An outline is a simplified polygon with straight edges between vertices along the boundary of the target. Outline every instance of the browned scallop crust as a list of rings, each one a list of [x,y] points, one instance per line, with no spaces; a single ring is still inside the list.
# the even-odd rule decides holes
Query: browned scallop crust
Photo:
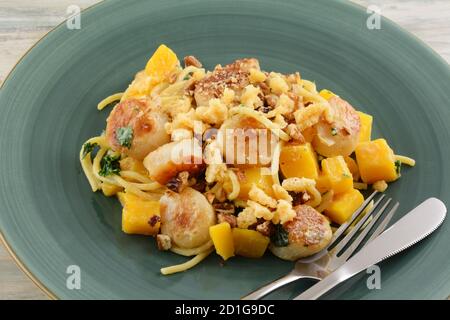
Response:
[[[288,232],[288,236],[289,242],[288,246],[282,247],[278,247],[271,245],[270,249],[274,255],[282,259],[293,261],[313,254],[318,252],[327,246],[331,239],[332,233],[329,221],[320,213],[310,206],[306,205],[299,205],[293,208],[297,214],[293,221],[288,222],[283,225],[284,229]]]
[[[344,156],[348,156],[354,151],[359,140],[359,134],[361,125],[359,116],[355,109],[346,101],[339,97],[336,96],[329,99],[330,106],[335,119],[333,123],[328,123],[325,121],[321,121],[315,126],[317,133],[314,137],[312,144],[315,149],[318,153],[327,157],[332,157],[340,155]]]
[[[170,143],[163,145],[146,156],[143,162],[144,165],[148,171],[151,179],[165,185],[169,180],[176,176],[179,172],[186,171],[192,174],[198,173],[206,167],[202,157],[201,148],[198,153],[194,148],[195,139],[187,139],[179,141]]]
[[[188,188],[179,194],[171,191],[167,191],[160,200],[161,226],[161,233],[169,236],[175,245],[182,248],[194,248],[202,245],[210,240],[209,231],[209,227],[216,223],[216,216],[213,207],[207,200],[203,194],[191,188]]]
[[[112,149],[141,160],[149,153],[161,145],[170,141],[170,136],[165,132],[164,125],[168,120],[168,116],[157,111],[152,111],[148,101],[143,99],[128,99],[116,105],[110,114],[107,120],[106,135],[108,142]],[[116,136],[116,130],[122,127],[130,127],[133,131],[133,137],[130,148],[121,146]]]
[[[195,84],[194,94],[196,102],[198,106],[207,106],[210,99],[216,98],[220,98],[226,88],[232,89],[235,92],[236,96],[240,96],[242,91],[249,83],[249,75],[251,69],[255,69],[260,70],[258,59],[251,58],[245,59],[237,60],[231,64],[227,65],[224,67],[219,66],[210,74]]]

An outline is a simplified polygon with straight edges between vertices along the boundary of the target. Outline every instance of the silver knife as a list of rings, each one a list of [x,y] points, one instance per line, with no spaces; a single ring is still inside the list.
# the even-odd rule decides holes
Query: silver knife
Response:
[[[293,300],[310,300],[318,298],[339,284],[371,266],[380,262],[392,256],[413,245],[428,236],[440,226],[445,218],[447,210],[443,202],[435,198],[429,198],[407,214],[371,242],[369,243],[342,266],[298,296]]]

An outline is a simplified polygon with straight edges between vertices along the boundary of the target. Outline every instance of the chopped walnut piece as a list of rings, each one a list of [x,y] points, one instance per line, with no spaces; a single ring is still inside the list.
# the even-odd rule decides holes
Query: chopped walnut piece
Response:
[[[235,210],[235,207],[233,203],[229,202],[219,202],[213,204],[213,207],[217,213],[230,214],[234,214]]]
[[[170,249],[172,246],[171,242],[171,238],[169,236],[162,234],[158,234],[156,238],[157,242],[158,249],[162,251],[166,251]]]
[[[203,67],[202,66],[202,64],[196,57],[192,56],[186,56],[185,58],[184,56],[184,61],[185,67],[192,66],[199,68]]]
[[[263,235],[269,237],[272,235],[273,231],[273,224],[270,222],[272,221],[266,221],[262,223],[257,225],[256,230],[257,231],[261,233]]]
[[[166,185],[167,188],[177,193],[178,193],[182,192],[185,188],[189,186],[189,173],[186,171],[184,171],[180,173],[175,177],[169,180]]]
[[[152,227],[153,227],[159,222],[161,221],[160,216],[156,215],[154,215],[149,219],[148,224]]]
[[[305,141],[305,139],[298,126],[299,125],[293,124],[289,124],[287,127],[287,132],[291,138],[300,142],[300,143],[304,143]]]
[[[225,222],[229,224],[231,228],[235,228],[237,225],[237,219],[234,215],[223,213],[219,213],[217,216],[218,222],[221,223]]]

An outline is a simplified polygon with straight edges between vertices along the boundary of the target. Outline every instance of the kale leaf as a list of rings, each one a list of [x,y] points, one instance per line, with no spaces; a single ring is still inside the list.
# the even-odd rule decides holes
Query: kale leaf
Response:
[[[283,227],[281,224],[277,224],[276,226],[275,224],[275,230],[271,237],[271,240],[274,245],[278,247],[284,247],[288,245],[289,243],[288,237],[288,233]]]
[[[120,159],[120,155],[105,155],[100,162],[100,168],[99,175],[106,177],[107,176],[115,174],[119,174],[120,170],[120,165],[119,161]]]
[[[98,145],[97,143],[92,143],[88,142],[83,145],[83,153],[82,158],[85,158],[87,154],[91,153]]]

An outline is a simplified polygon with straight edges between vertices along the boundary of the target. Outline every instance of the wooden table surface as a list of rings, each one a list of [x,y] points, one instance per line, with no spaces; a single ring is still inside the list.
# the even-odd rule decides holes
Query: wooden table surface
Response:
[[[66,10],[69,5],[77,5],[82,9],[99,2],[99,0],[0,0],[0,85],[15,64],[30,47],[56,25],[67,18]],[[428,44],[445,59],[450,63],[450,0],[352,0],[364,6],[375,5],[381,9],[381,13],[417,36]],[[15,264],[0,243],[0,299],[46,299],[46,296],[22,272]]]

